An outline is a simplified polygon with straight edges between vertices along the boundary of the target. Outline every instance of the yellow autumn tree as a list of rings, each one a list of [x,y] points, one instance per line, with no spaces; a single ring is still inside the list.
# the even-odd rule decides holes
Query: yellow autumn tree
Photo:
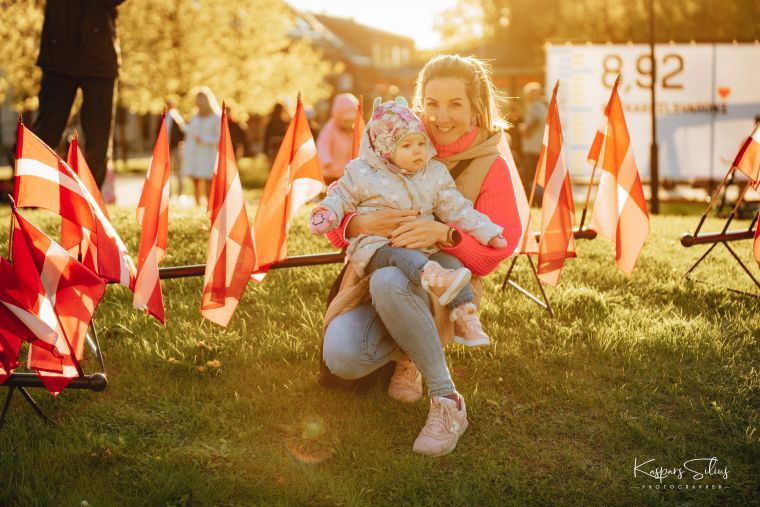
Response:
[[[308,103],[329,96],[330,90],[324,79],[333,69],[307,41],[294,42],[288,35],[294,24],[294,15],[282,0],[128,0],[119,7],[118,28],[122,54],[119,90],[121,104],[136,113],[160,112],[166,98],[178,99],[187,111],[193,102],[191,92],[197,85],[209,86],[220,100],[225,100],[240,113],[266,113],[279,100],[294,98],[299,90]],[[8,94],[18,112],[37,108],[37,93],[41,71],[35,66],[43,18],[44,0],[0,1],[0,101]]]

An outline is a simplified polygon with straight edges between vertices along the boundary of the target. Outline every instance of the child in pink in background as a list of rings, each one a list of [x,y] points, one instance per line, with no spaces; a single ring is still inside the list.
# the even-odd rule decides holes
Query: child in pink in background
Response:
[[[472,203],[459,192],[446,166],[432,159],[434,151],[420,119],[402,103],[386,102],[375,110],[363,136],[359,157],[349,163],[342,178],[329,190],[327,196],[312,212],[311,231],[315,234],[323,234],[338,226],[345,214],[354,211],[365,212],[380,209],[420,209],[420,219],[432,220],[436,218],[456,225],[485,245],[503,249],[506,245],[501,227],[495,224],[485,215],[473,209]],[[418,249],[394,247],[388,237],[360,235],[350,241],[347,255],[359,276],[370,274],[383,267],[394,266],[400,269],[412,283],[419,284],[443,305],[447,305],[451,311],[451,318],[455,323],[455,341],[466,346],[484,346],[490,343],[478,319],[469,283],[471,272],[458,261],[453,261],[458,268],[445,270],[436,260],[447,257],[446,265],[452,265],[452,258],[437,248]]]
[[[316,141],[317,153],[325,183],[328,185],[341,177],[346,166],[351,159],[351,152],[353,140],[353,125],[358,104],[358,100],[352,93],[340,93],[333,101],[330,120],[325,123]]]

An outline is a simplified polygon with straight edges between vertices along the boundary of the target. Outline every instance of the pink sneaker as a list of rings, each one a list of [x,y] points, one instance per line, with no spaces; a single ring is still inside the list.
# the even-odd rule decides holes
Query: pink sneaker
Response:
[[[450,314],[450,318],[454,323],[454,342],[465,346],[476,347],[482,347],[490,345],[490,338],[484,331],[477,315],[477,307],[472,303],[467,303],[454,309]]]
[[[388,391],[390,397],[399,401],[410,403],[417,402],[422,396],[422,388],[421,375],[413,361],[409,360],[397,361],[394,373],[390,380]]]
[[[471,273],[469,269],[463,267],[458,269],[445,269],[438,263],[434,261],[429,261],[424,268],[421,277],[421,285],[425,290],[438,299],[439,304],[445,305],[451,302],[459,293],[464,286],[470,281]]]
[[[430,456],[441,456],[449,453],[455,448],[459,438],[468,427],[466,409],[463,397],[459,396],[459,403],[446,397],[434,396],[431,400],[431,408],[426,423],[413,445],[413,452]]]

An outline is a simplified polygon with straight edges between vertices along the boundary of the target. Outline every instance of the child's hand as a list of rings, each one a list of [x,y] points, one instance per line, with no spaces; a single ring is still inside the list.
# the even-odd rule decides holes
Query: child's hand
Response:
[[[336,220],[337,218],[336,214],[327,208],[323,207],[317,207],[312,212],[311,217],[310,232],[315,235],[319,234],[323,234],[329,230]]]
[[[498,249],[502,249],[507,247],[507,243],[505,239],[500,235],[498,235],[490,239],[487,246],[489,246]]]

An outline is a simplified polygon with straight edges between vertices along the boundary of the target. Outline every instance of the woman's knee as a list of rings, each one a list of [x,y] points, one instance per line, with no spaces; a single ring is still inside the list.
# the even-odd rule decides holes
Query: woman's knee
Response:
[[[330,334],[329,327],[324,336],[322,352],[322,358],[330,372],[337,376],[346,380],[354,380],[364,376],[364,370],[359,357],[354,348],[349,346],[341,340]]]

